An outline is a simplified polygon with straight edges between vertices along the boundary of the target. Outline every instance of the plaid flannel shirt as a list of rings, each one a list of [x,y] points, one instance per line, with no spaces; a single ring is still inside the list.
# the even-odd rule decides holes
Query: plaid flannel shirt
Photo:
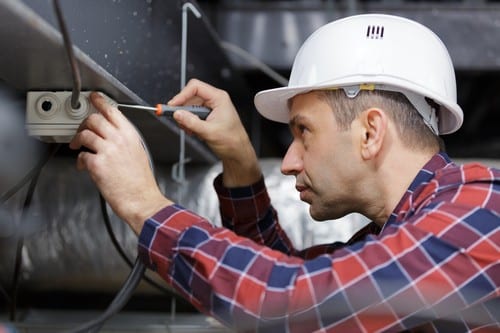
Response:
[[[280,226],[263,181],[248,187],[231,189],[223,187],[219,175],[214,182],[219,197],[221,214],[225,228],[215,227],[203,218],[177,205],[166,207],[146,221],[139,239],[139,253],[145,263],[159,274],[200,310],[239,330],[245,331],[306,332],[371,332],[415,330],[460,332],[487,332],[499,330],[500,306],[500,171],[477,164],[456,166],[443,152],[434,156],[420,171],[395,209],[382,230],[372,223],[361,230],[346,244],[319,245],[302,251],[296,250]]]

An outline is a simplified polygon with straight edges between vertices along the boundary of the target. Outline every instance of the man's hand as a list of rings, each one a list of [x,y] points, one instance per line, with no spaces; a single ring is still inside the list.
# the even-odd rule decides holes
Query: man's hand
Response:
[[[149,164],[149,160],[137,131],[124,115],[115,107],[108,104],[105,98],[97,93],[92,93],[91,99],[99,113],[93,114],[83,121],[70,144],[70,148],[79,149],[84,146],[93,152],[87,152],[83,151],[79,153],[76,167],[80,170],[87,170],[103,196],[118,216],[126,221],[138,235],[145,220],[164,207],[173,203],[161,194]]]
[[[203,105],[213,110],[205,121],[186,111],[181,110],[174,113],[174,118],[187,133],[194,134],[206,142],[212,151],[223,161],[223,181],[225,186],[230,187],[246,186],[252,184],[261,178],[261,173],[255,151],[244,128],[227,92],[216,88],[206,83],[194,79],[189,81],[185,88],[168,102],[169,105],[177,106],[184,105]]]

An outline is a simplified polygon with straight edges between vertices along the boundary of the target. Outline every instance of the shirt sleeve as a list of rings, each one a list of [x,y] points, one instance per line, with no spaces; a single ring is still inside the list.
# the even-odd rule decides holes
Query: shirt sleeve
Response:
[[[178,206],[168,206],[147,221],[140,235],[139,252],[144,261],[200,310],[217,318],[228,325],[242,330],[287,329],[291,332],[309,332],[317,330],[354,331],[367,331],[402,330],[467,307],[482,300],[489,299],[498,293],[499,261],[498,249],[492,239],[483,241],[481,247],[472,251],[457,249],[456,245],[436,234],[436,230],[425,227],[442,222],[449,212],[467,208],[454,205],[450,207],[441,205],[409,218],[407,222],[390,224],[379,236],[367,236],[364,240],[338,250],[331,254],[324,254],[308,260],[288,255],[258,244],[227,229],[214,227],[204,219]],[[489,235],[498,239],[498,229]],[[462,236],[466,238],[474,233],[468,232]]]
[[[324,244],[318,245],[302,250],[296,249],[284,230],[279,223],[278,215],[273,207],[263,178],[254,184],[246,187],[230,188],[223,186],[221,174],[214,179],[214,187],[219,199],[221,219],[223,225],[237,234],[248,238],[259,244],[264,245],[289,255],[305,258],[312,258],[325,253],[330,253],[344,245],[343,243],[339,242],[332,244]]]
[[[500,288],[500,234],[499,221],[500,194],[500,176],[493,182],[490,174],[482,169],[470,168],[447,172],[447,186],[432,181],[415,190],[402,206],[396,218],[390,221],[379,235],[370,234],[335,251],[306,258],[270,248],[258,236],[256,241],[240,236],[227,228],[217,228],[201,217],[179,206],[168,206],[146,221],[140,236],[139,253],[143,261],[202,311],[239,330],[260,331],[272,330],[292,332],[332,331],[345,332],[361,331],[372,332],[405,330],[436,319],[446,319],[455,314],[463,315],[465,325],[473,325],[458,331],[473,331],[490,321],[498,323],[500,315],[498,311]],[[262,195],[265,209],[243,214],[222,212],[236,229],[236,221],[248,219],[249,223],[270,214],[260,212],[272,210],[267,194],[262,194],[263,184],[251,190]],[[480,179],[465,185],[463,179]],[[483,304],[480,312],[476,312],[479,304]]]

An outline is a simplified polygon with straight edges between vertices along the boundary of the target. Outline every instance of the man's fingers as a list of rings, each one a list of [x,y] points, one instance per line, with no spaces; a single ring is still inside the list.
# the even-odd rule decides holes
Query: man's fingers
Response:
[[[78,154],[76,166],[78,170],[79,170],[81,171],[89,169],[87,167],[88,159],[91,158],[91,153],[82,151]]]
[[[86,125],[84,129],[90,130],[94,132],[103,138],[107,138],[114,132],[115,128],[113,124],[106,118],[101,114],[91,114],[86,121]]]
[[[194,134],[202,138],[206,139],[205,136],[207,128],[205,127],[207,126],[206,122],[202,120],[197,116],[193,114],[188,111],[182,110],[177,110],[173,116],[180,126],[190,134]]]
[[[70,143],[70,149],[80,149],[82,146],[87,148],[92,151],[97,152],[101,151],[105,140],[94,132],[88,129],[84,129],[76,135]]]
[[[82,145],[89,147],[86,144],[88,143],[82,143],[82,140],[86,137],[82,137],[81,133],[90,131],[103,138],[108,138],[114,129],[114,126],[110,124],[108,120],[104,116],[100,114],[92,114],[81,123],[74,138],[70,143],[70,148],[75,149],[80,149]]]
[[[112,124],[116,127],[121,127],[123,124],[128,122],[125,116],[119,111],[115,105],[110,104],[110,100],[98,92],[92,92],[90,95],[91,102],[100,113]]]
[[[167,103],[173,105],[198,104],[203,104],[211,108],[216,107],[214,97],[220,95],[223,91],[197,79],[191,79],[185,87]],[[193,101],[199,101],[197,103]]]

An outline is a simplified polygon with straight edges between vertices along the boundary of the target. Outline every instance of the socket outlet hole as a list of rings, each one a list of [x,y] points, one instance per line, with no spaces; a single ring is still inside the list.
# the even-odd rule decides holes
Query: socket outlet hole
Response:
[[[46,100],[41,103],[41,107],[43,111],[47,112],[51,111],[53,105],[51,101],[47,100]]]
[[[51,93],[45,93],[39,97],[36,101],[34,107],[38,116],[44,119],[50,119],[54,117],[58,113],[59,105],[59,101],[56,94]]]

